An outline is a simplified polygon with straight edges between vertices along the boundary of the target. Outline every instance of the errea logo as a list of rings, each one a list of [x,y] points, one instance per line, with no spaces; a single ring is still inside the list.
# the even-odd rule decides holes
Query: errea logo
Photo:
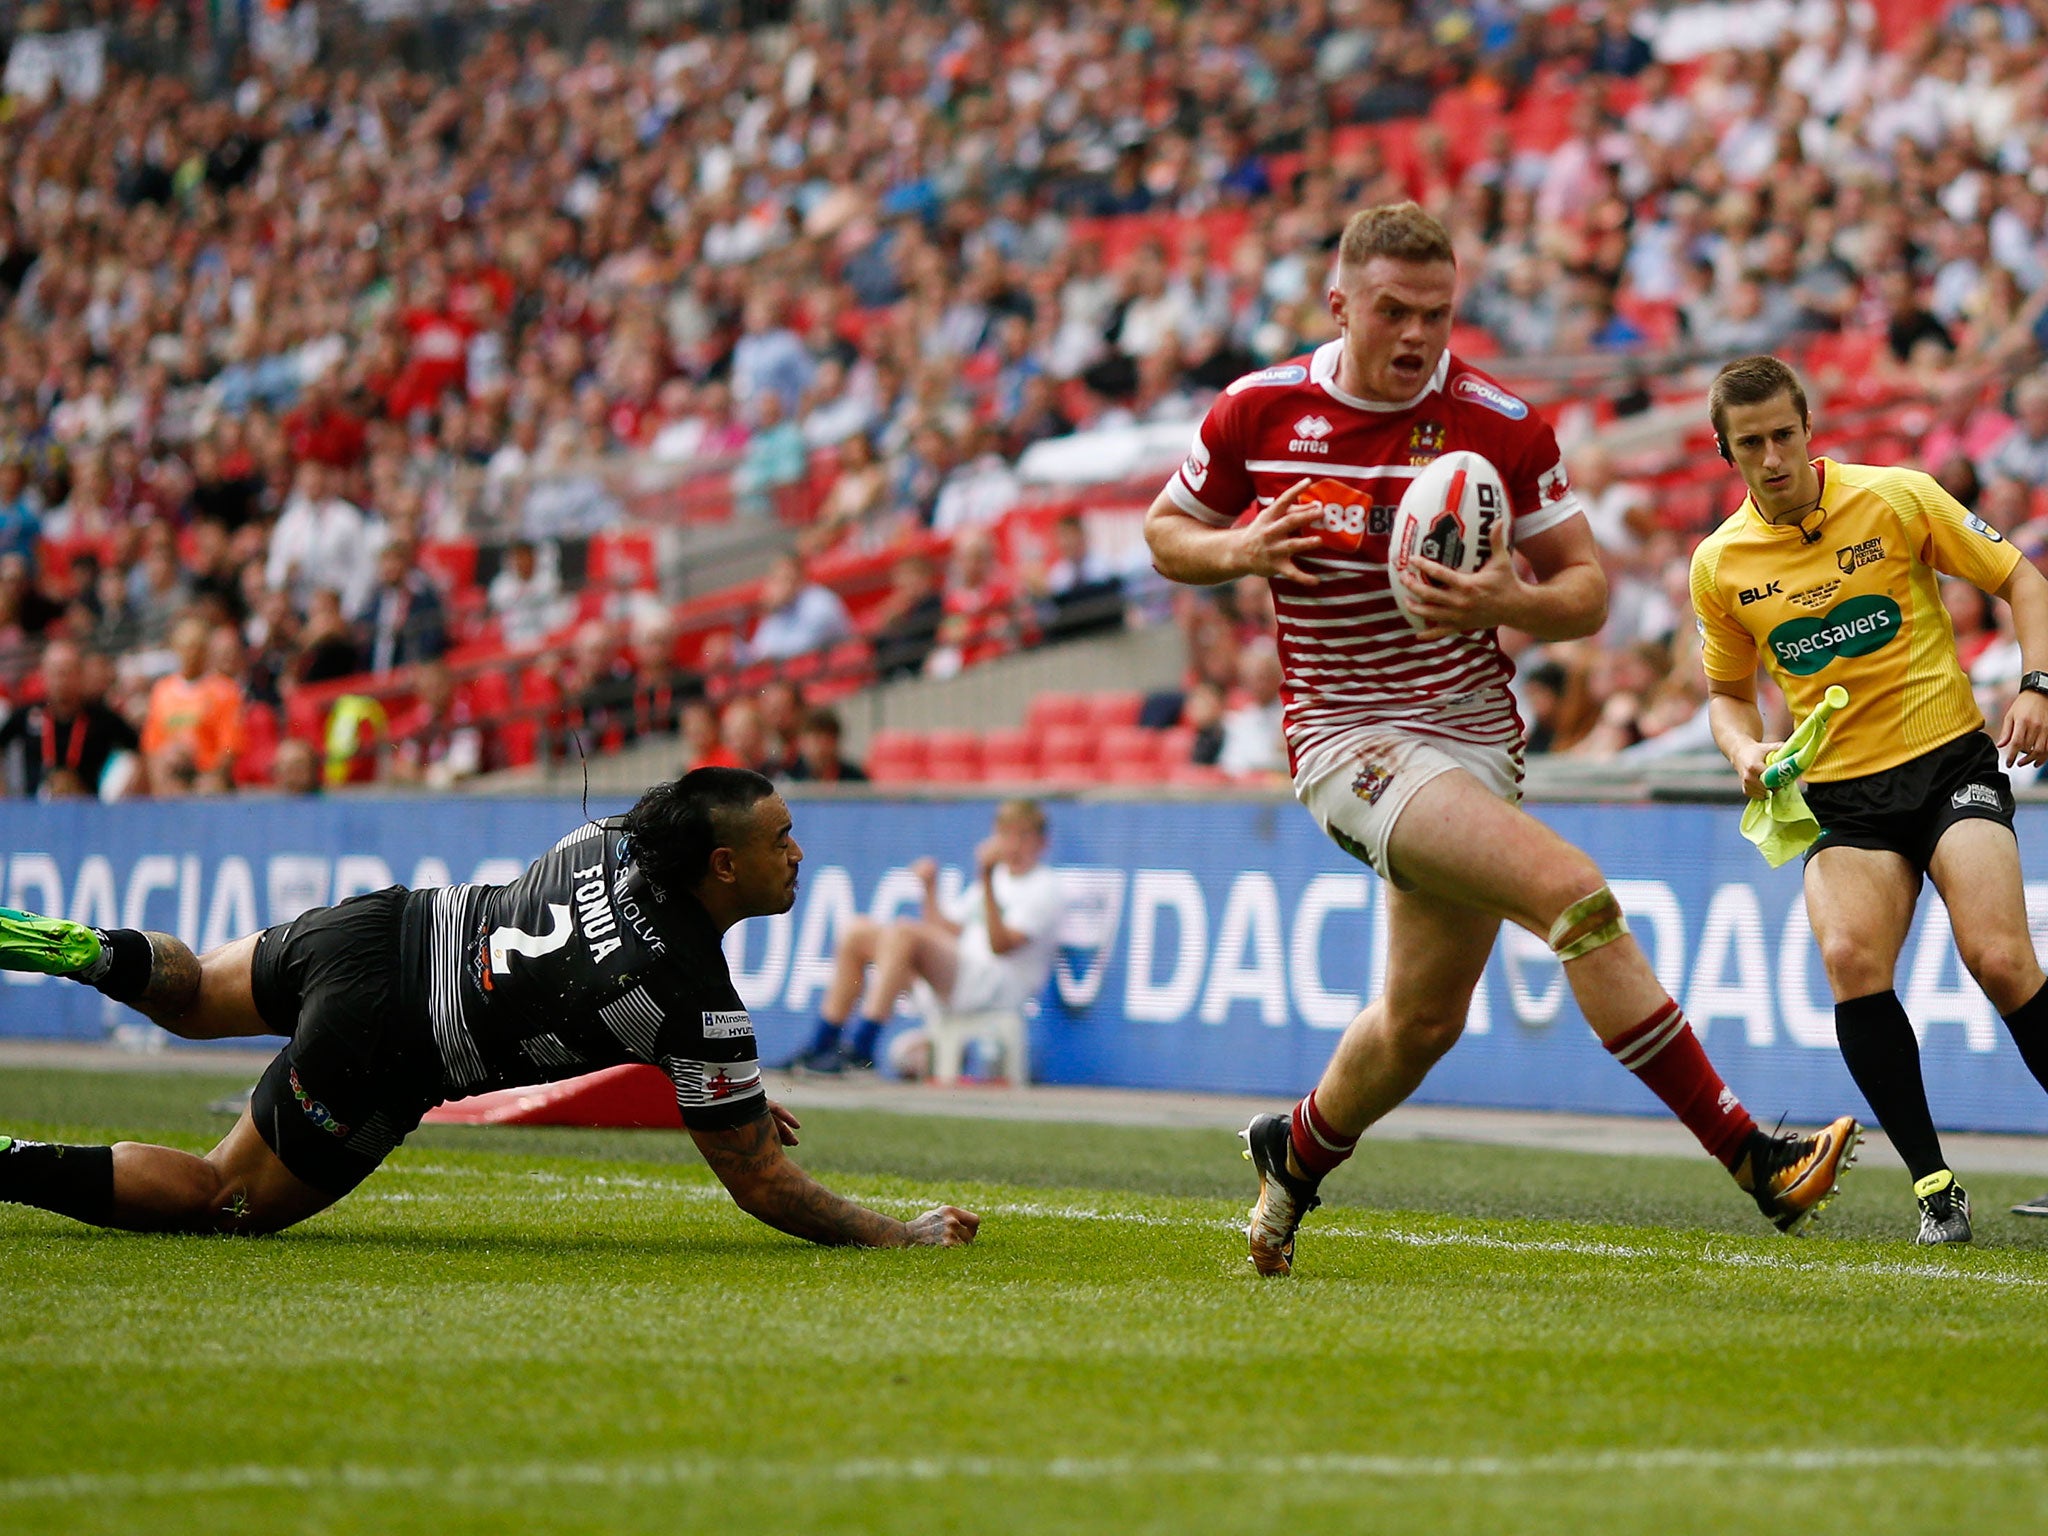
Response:
[[[1292,427],[1296,436],[1289,444],[1289,452],[1327,454],[1330,446],[1325,440],[1333,430],[1332,424],[1322,415],[1309,415],[1298,420]]]

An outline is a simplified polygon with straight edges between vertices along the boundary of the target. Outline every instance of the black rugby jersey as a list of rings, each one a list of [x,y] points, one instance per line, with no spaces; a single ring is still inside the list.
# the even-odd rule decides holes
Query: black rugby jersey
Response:
[[[423,978],[428,1018],[449,1097],[557,1080],[628,1062],[656,1065],[673,1080],[685,1125],[713,1131],[745,1123],[763,1112],[765,1100],[751,1018],[733,985],[717,928],[699,902],[686,893],[656,891],[626,854],[622,834],[591,822],[563,839],[518,880],[503,886],[461,885],[410,893],[401,937],[406,967]]]

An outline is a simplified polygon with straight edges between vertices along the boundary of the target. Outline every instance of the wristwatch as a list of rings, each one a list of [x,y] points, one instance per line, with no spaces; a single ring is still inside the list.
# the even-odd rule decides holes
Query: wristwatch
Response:
[[[2019,683],[2020,691],[2048,695],[2048,671],[2036,670],[2023,673]]]

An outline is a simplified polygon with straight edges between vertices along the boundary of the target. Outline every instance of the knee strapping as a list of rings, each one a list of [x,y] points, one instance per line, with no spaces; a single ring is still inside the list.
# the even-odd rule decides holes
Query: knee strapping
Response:
[[[1562,962],[1574,960],[1617,940],[1629,932],[1627,921],[1610,889],[1604,885],[1596,891],[1567,907],[1553,924],[1548,937],[1549,945]]]

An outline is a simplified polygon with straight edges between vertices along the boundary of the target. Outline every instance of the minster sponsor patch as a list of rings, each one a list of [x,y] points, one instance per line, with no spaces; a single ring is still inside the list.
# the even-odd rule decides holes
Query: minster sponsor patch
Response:
[[[702,1015],[703,1023],[702,1034],[705,1039],[730,1039],[750,1035],[752,1031],[750,1015],[745,1010],[725,1011],[705,1010]]]
[[[1771,630],[1767,642],[1783,667],[1795,676],[1807,676],[1818,672],[1835,659],[1858,657],[1880,650],[1894,639],[1902,627],[1902,614],[1898,604],[1888,597],[1872,595],[1854,598],[1839,604],[1822,617],[1793,619]]]

